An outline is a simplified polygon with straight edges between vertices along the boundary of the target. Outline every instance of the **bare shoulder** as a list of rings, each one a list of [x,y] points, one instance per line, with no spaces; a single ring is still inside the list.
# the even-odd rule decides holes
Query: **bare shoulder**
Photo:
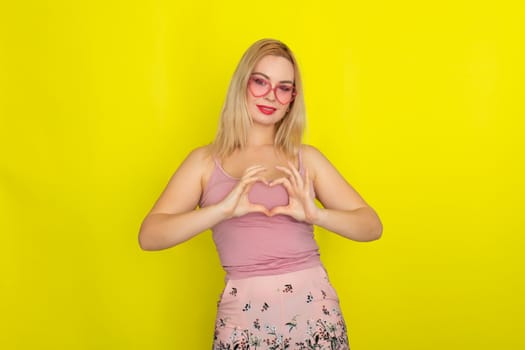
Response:
[[[207,159],[211,160],[211,145],[205,145],[192,149],[194,150],[191,150],[186,158],[187,161],[195,161],[199,162],[206,161]]]
[[[315,179],[318,174],[319,170],[322,170],[325,166],[330,165],[329,161],[319,149],[311,145],[305,144],[301,144],[301,152],[304,166],[308,169],[312,179]]]
[[[203,182],[210,172],[209,169],[213,166],[213,162],[209,146],[203,146],[194,149],[190,152],[178,167],[172,176],[163,192],[152,209],[151,213],[175,213],[184,212],[195,208],[202,193],[203,189]]]
[[[211,149],[211,145],[204,145],[194,149],[188,154],[181,167],[186,167],[189,172],[191,172],[193,178],[199,177],[201,184],[201,188],[204,188],[212,172],[214,163]]]
[[[201,146],[194,149],[189,152],[186,157],[181,164],[179,168],[183,167],[187,167],[195,170],[196,171],[202,171],[203,175],[206,171],[206,169],[212,162],[213,164],[213,159],[210,145],[204,145],[206,146]]]
[[[301,149],[303,156],[304,165],[308,171],[313,182],[317,198],[323,204],[325,208],[344,209],[350,210],[361,207],[366,206],[365,201],[328,159],[315,147],[308,145],[302,145]]]
[[[307,144],[302,144],[301,147],[302,156],[309,159],[319,157],[324,157],[324,156],[319,149],[311,145]]]

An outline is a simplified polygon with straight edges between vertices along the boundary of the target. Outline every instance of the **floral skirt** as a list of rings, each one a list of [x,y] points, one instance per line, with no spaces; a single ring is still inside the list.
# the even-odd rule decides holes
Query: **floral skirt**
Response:
[[[338,296],[329,281],[324,267],[319,266],[295,272],[268,276],[253,277],[235,280],[228,280],[218,304],[213,350],[254,349],[268,349],[275,350],[288,349],[345,350],[349,349],[346,326],[340,309]]]

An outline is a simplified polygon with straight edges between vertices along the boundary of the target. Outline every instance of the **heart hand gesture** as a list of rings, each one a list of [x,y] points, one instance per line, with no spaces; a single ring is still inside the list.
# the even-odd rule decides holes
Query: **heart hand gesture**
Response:
[[[237,217],[254,212],[260,212],[270,216],[269,210],[264,206],[260,204],[254,204],[249,201],[248,194],[252,186],[255,182],[260,181],[267,184],[267,181],[259,175],[259,174],[267,169],[261,165],[255,165],[246,169],[238,183],[229,194],[225,197],[221,203],[227,218]]]
[[[316,220],[319,214],[319,209],[314,202],[315,197],[307,169],[306,168],[304,180],[298,171],[289,161],[289,167],[276,166],[276,168],[284,172],[287,176],[275,180],[270,183],[270,186],[281,184],[286,188],[289,196],[289,202],[287,206],[274,207],[269,214],[271,216],[279,214],[288,215],[299,221],[304,221],[311,224]]]

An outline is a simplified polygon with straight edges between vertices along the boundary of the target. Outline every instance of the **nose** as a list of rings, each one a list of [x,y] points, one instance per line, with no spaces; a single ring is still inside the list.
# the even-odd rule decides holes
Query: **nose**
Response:
[[[269,92],[266,94],[265,99],[270,100],[268,101],[274,102],[276,99],[276,94],[275,96],[276,90],[276,88],[271,88]]]

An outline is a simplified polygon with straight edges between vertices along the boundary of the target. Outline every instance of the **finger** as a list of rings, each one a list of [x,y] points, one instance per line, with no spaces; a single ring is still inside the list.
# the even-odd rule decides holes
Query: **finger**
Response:
[[[259,176],[253,176],[255,177],[245,179],[244,178],[240,186],[244,186],[242,192],[243,194],[249,191],[254,184],[259,181],[260,182],[267,184],[267,181],[263,178]]]
[[[301,175],[297,169],[292,162],[288,161],[288,167],[285,168],[290,176],[292,180],[298,187],[302,188],[304,183],[303,184],[303,179]]]
[[[263,171],[267,168],[261,165],[255,165],[247,168],[246,168],[243,174],[243,178],[245,176],[250,176],[252,175]]]
[[[272,208],[269,212],[269,216],[280,215],[287,215],[292,216],[292,212],[290,207],[288,206],[279,206]]]
[[[265,178],[261,176],[257,176],[256,179],[255,183],[256,182],[258,182],[256,181],[264,183],[265,185],[269,185],[268,180]]]
[[[311,193],[312,185],[309,174],[308,168],[305,168],[305,178],[304,182],[305,190],[309,191],[307,192],[310,193]]]
[[[248,183],[255,181],[260,181],[266,184],[268,184],[268,181],[258,173],[264,170],[261,170],[256,172],[246,174],[239,180],[240,182],[245,184]]]
[[[289,179],[282,177],[284,178],[279,178],[271,182],[270,185],[271,187],[275,186],[279,184],[282,184],[290,195],[295,193],[294,188],[291,183]]]
[[[276,166],[276,168],[287,174],[289,179],[290,179],[291,184],[295,187],[297,186],[297,183],[295,177],[291,171],[286,167],[280,166]]]
[[[264,206],[259,204],[251,204],[250,207],[249,211],[252,212],[259,212],[264,214],[268,216],[270,216],[271,215],[269,210]]]
[[[297,168],[296,168],[292,162],[288,161],[289,166],[294,177],[297,183],[300,187],[303,187],[303,179]]]
[[[237,197],[242,196],[249,191],[251,187],[258,179],[259,178],[256,177],[252,178],[242,178],[237,184],[231,192]]]
[[[292,176],[291,170],[286,167],[277,165],[277,166],[274,167],[285,173],[289,176]]]
[[[266,183],[267,183],[267,180],[259,174],[256,171],[255,173],[247,174],[242,177],[239,181],[239,183],[244,184],[244,185],[251,182],[256,181],[260,181]]]

